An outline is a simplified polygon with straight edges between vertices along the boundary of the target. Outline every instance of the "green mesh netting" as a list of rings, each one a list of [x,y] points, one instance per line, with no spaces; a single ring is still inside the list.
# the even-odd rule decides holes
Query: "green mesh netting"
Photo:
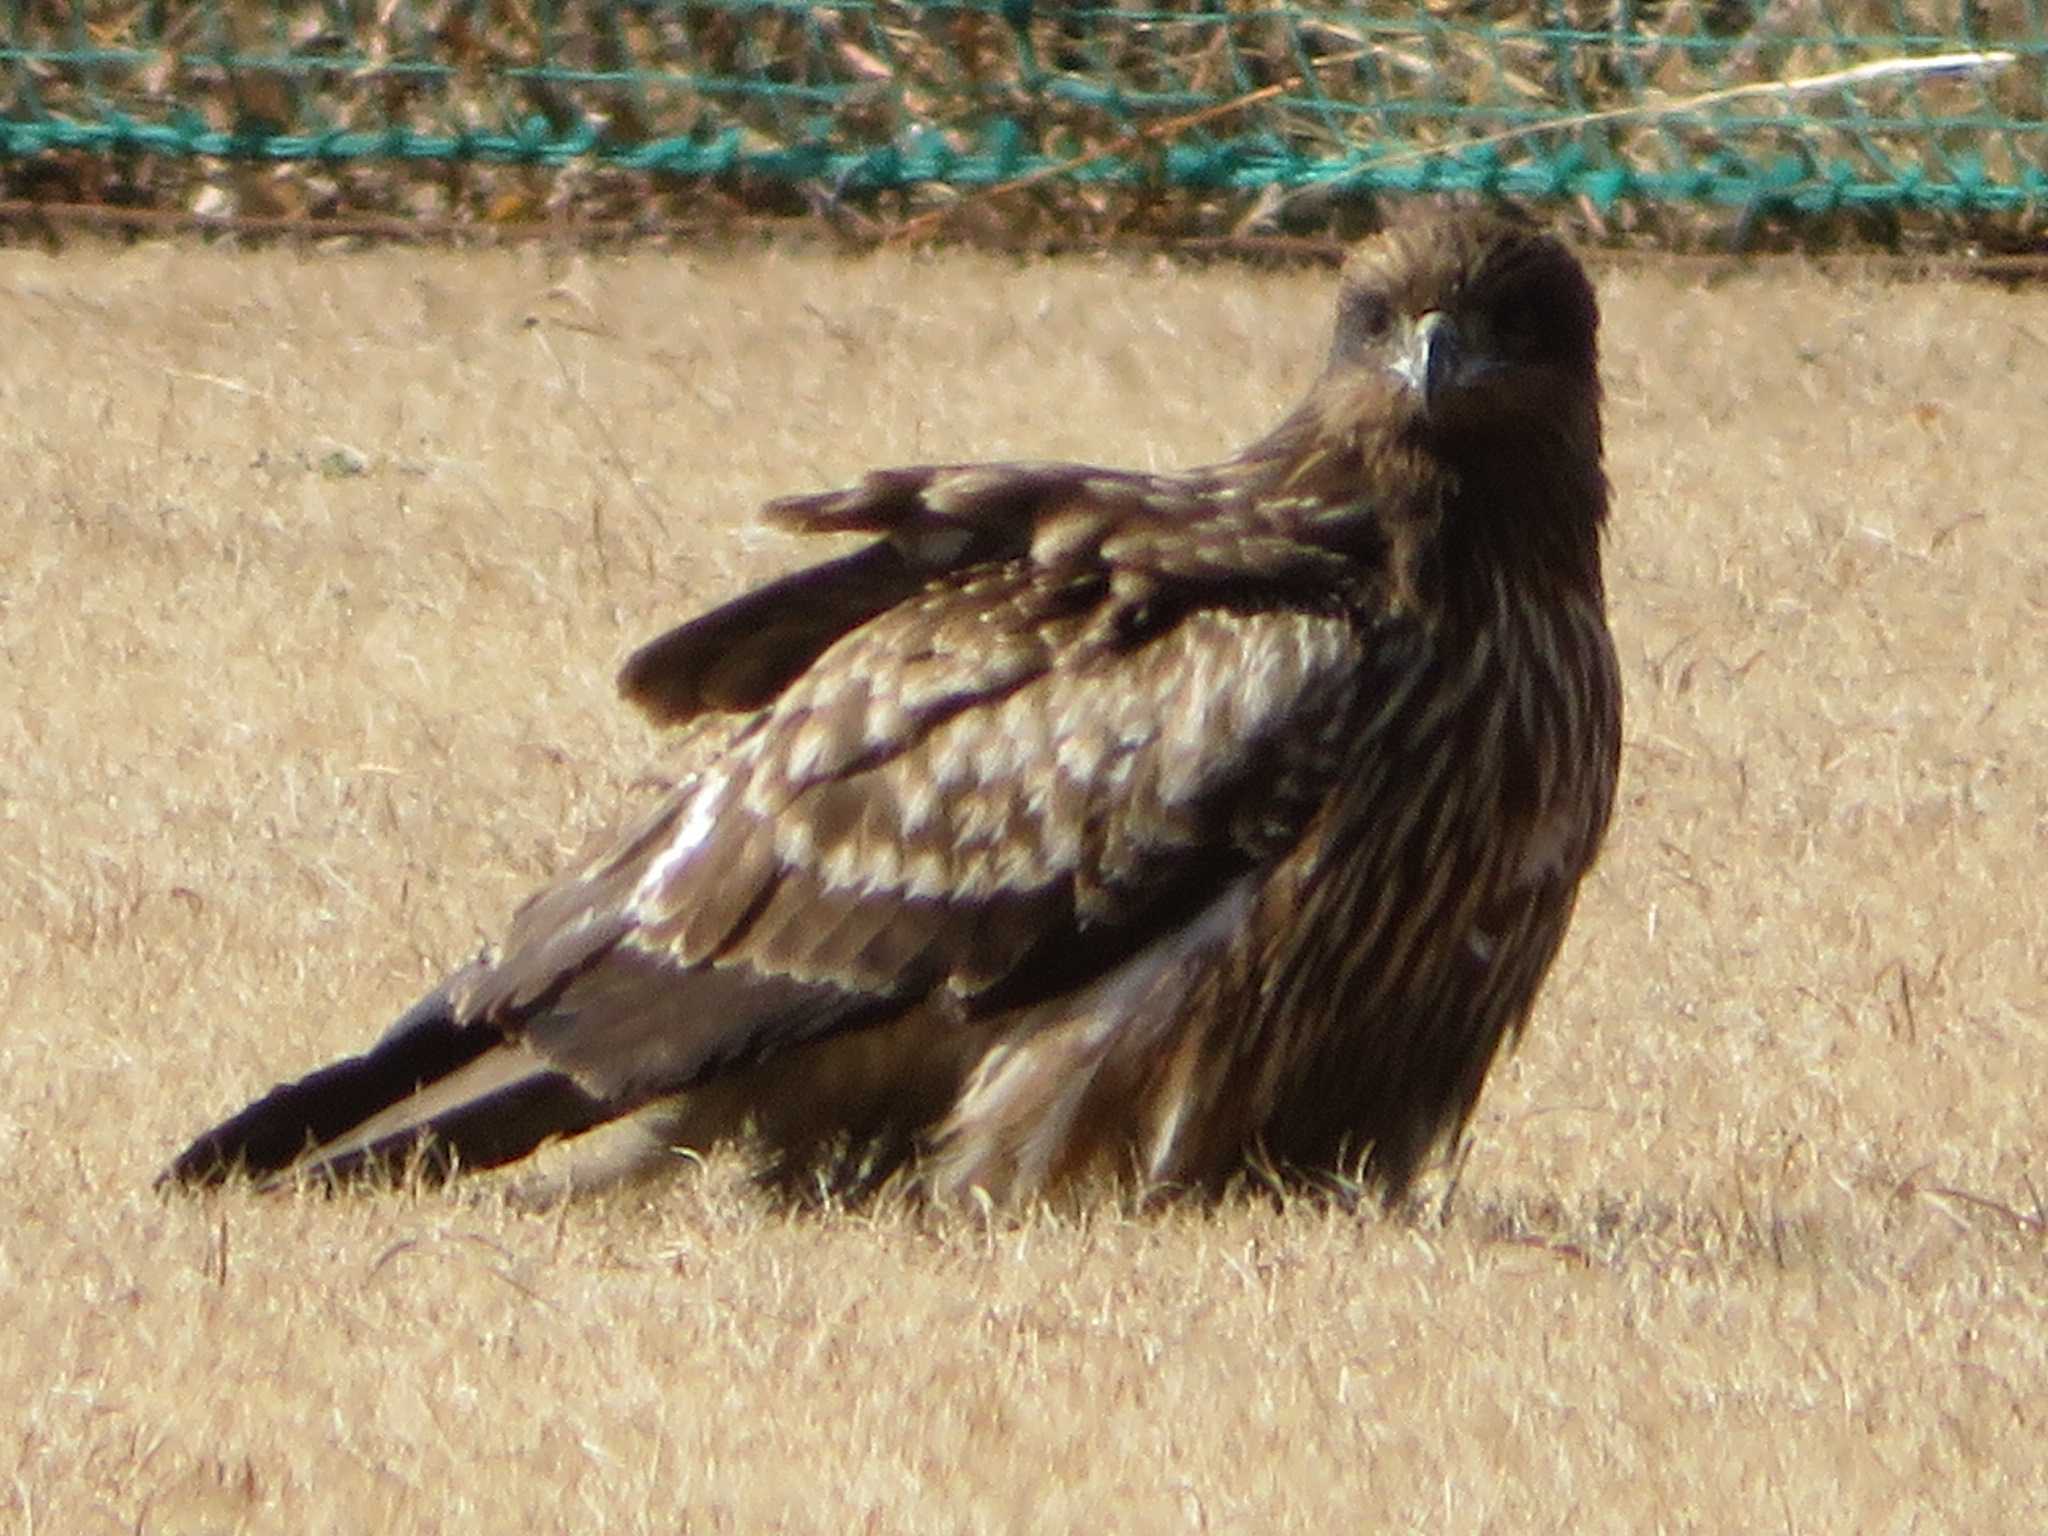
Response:
[[[1167,206],[1184,226],[1288,228],[1347,198],[1426,190],[1578,202],[1596,218],[1673,205],[1788,218],[1850,211],[1896,221],[1922,214],[2030,231],[2048,184],[2048,1],[1700,0],[1430,4],[1409,8],[1221,3],[1186,5],[991,0],[803,5],[792,0],[89,0],[0,0],[0,196],[321,216],[348,209],[489,219],[534,216],[570,205],[629,217],[696,189],[767,207],[879,208],[898,222],[1002,186],[1080,222],[1131,222]],[[1911,61],[1994,50],[2010,61],[1921,68]]]

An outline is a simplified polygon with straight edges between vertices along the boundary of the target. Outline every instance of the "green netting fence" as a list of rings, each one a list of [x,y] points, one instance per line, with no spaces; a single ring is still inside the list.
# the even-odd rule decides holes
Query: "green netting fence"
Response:
[[[9,204],[340,222],[366,216],[460,227],[554,220],[652,229],[685,216],[813,213],[865,230],[1229,234],[1323,230],[1382,196],[1444,191],[1573,205],[1600,230],[1625,235],[1849,229],[1860,239],[2035,242],[2048,181],[2048,0],[1936,3],[1913,0],[1532,0],[1405,7],[1027,0],[814,4],[766,0],[0,0],[0,197]]]

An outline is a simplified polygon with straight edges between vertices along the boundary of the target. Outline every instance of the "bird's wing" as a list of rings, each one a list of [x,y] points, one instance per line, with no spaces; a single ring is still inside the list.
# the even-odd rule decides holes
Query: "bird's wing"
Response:
[[[889,472],[851,491],[779,504],[778,515],[802,527],[879,531],[888,542],[770,587],[791,604],[825,593],[808,614],[756,594],[657,641],[629,669],[628,688],[676,714],[755,705],[756,711],[613,851],[540,894],[517,916],[503,953],[455,998],[462,1019],[494,1025],[594,1092],[622,1104],[678,1090],[797,1042],[878,1021],[930,1000],[960,1018],[1029,1003],[1095,979],[1198,910],[1235,876],[1290,847],[1324,795],[1377,667],[1407,665],[1422,635],[1396,620],[1375,625],[1361,564],[1282,533],[1203,482],[1048,465]],[[880,573],[881,596],[861,589],[865,571]]]
[[[854,488],[772,501],[765,510],[769,522],[805,534],[878,534],[884,537],[847,556],[799,569],[677,627],[638,648],[620,671],[620,693],[658,725],[681,725],[708,713],[751,711],[769,703],[837,640],[913,596],[945,574],[1029,555],[1040,566],[1060,565],[1093,553],[1114,564],[1175,574],[1190,584],[1239,579],[1324,586],[1346,575],[1325,541],[1293,539],[1245,524],[1233,538],[1211,545],[1184,537],[1204,498],[1229,487],[1218,474],[1149,476],[1050,462],[903,468],[871,472]]]

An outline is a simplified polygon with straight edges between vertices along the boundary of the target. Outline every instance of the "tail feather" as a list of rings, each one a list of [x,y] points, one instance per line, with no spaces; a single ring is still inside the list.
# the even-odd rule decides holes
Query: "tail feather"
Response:
[[[271,1185],[299,1171],[342,1180],[396,1177],[414,1169],[427,1178],[446,1178],[458,1168],[487,1168],[519,1159],[551,1138],[579,1133],[615,1116],[619,1111],[489,1028],[459,1023],[443,986],[413,1005],[371,1050],[282,1085],[193,1141],[159,1176],[158,1185],[215,1186],[239,1175]]]

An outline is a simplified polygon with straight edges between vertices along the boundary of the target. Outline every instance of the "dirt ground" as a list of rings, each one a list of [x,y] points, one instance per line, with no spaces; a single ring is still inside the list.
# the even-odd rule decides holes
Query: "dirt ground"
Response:
[[[1300,1204],[1028,1216],[1014,1222],[777,1213],[721,1162],[670,1184],[532,1214],[487,1180],[442,1197],[159,1199],[150,1177],[184,1138],[270,1084],[361,1044],[646,784],[660,747],[613,697],[610,672],[637,640],[805,553],[748,521],[756,502],[891,462],[1029,453],[1165,467],[1219,455],[1273,419],[1312,374],[1324,341],[1329,278],[1104,262],[803,255],[260,254],[152,247],[0,255],[0,911],[4,913],[0,1199],[0,1525],[19,1532],[1562,1530],[2048,1530],[2048,685],[2045,681],[2048,294],[1635,268],[1602,277],[1616,518],[1608,568],[1631,713],[1617,829],[1525,1045],[1492,1079],[1454,1196],[1395,1219]]]

